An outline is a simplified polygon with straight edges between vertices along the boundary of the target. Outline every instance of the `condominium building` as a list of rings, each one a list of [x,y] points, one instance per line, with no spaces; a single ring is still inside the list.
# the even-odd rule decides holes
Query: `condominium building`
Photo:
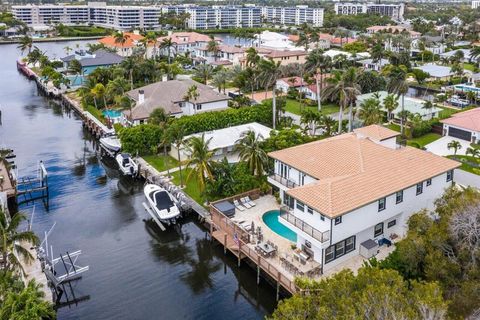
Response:
[[[12,11],[15,17],[30,26],[57,23],[62,23],[67,25],[82,24],[91,24],[121,30],[129,30],[134,28],[149,29],[156,29],[160,27],[159,20],[160,14],[169,12],[182,13],[188,13],[189,17],[186,23],[189,29],[217,29],[251,27],[259,27],[265,22],[286,25],[298,25],[306,23],[316,26],[323,26],[323,8],[311,8],[307,6],[285,7],[280,8],[272,7],[263,7],[251,5],[239,6],[203,6],[189,5],[167,6],[124,6],[108,5],[103,2],[90,2],[86,5],[22,5],[12,6]]]
[[[471,7],[472,9],[476,9],[480,7],[480,1],[476,0],[474,0],[473,2],[472,0]]]
[[[405,8],[403,3],[397,4],[375,3],[335,3],[335,11],[337,15],[354,15],[363,13],[378,14],[383,16],[387,16],[395,20],[399,21],[403,20],[403,17]]]
[[[408,220],[412,214],[423,209],[433,209],[435,200],[443,194],[444,190],[453,184],[454,170],[459,167],[459,163],[415,148],[398,146],[395,141],[399,133],[377,125],[372,125],[338,136],[270,153],[269,155],[274,161],[274,174],[267,179],[278,191],[283,205],[279,221],[297,234],[297,247],[307,252],[316,261],[323,265],[323,271],[328,270],[357,255],[369,258],[375,254],[379,245],[387,244],[402,238],[406,233]]]

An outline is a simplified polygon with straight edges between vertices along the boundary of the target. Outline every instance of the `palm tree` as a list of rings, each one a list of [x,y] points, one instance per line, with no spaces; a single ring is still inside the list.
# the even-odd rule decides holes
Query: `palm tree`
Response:
[[[128,83],[126,79],[119,77],[118,77],[113,80],[108,82],[108,83],[106,87],[106,95],[113,99],[119,96],[123,96],[128,87]]]
[[[404,99],[405,95],[408,91],[409,87],[407,80],[407,72],[404,67],[396,66],[392,66],[391,68],[387,68],[385,72],[388,78],[387,85],[387,89],[389,93],[394,93],[401,97],[401,112],[405,111],[404,110]],[[401,123],[400,121],[401,130],[401,134],[404,135],[404,124],[403,117],[401,117]]]
[[[309,109],[302,111],[301,118],[301,124],[305,125],[309,130],[309,135],[314,136],[316,132],[317,126],[319,123],[321,119],[321,113]]]
[[[260,56],[259,56],[257,51],[254,47],[250,47],[245,51],[246,55],[246,65],[252,67],[252,66],[256,66],[260,60]]]
[[[26,35],[19,39],[19,45],[16,47],[21,50],[22,54],[27,50],[29,54],[31,51],[33,46],[33,42],[32,38],[27,35]]]
[[[263,136],[260,134],[257,135],[254,130],[249,130],[242,133],[239,139],[235,143],[234,151],[239,153],[240,160],[247,163],[251,173],[253,175],[260,177],[262,176],[268,163],[268,157],[265,151],[261,147],[261,141],[263,140]]]
[[[324,134],[327,136],[331,136],[332,132],[332,128],[333,128],[335,124],[335,120],[328,115],[321,115],[319,122],[319,123],[322,127],[324,130]]]
[[[182,165],[181,161],[180,150],[181,148],[184,143],[184,137],[186,133],[184,128],[183,126],[175,122],[170,125],[169,125],[167,129],[167,133],[166,133],[170,142],[170,143],[175,144],[177,151],[177,159],[179,164],[179,168],[180,186],[181,188],[184,184],[183,182]]]
[[[209,52],[213,53],[214,59],[215,62],[217,59],[218,53],[220,52],[220,48],[216,40],[215,41],[213,34],[210,38],[210,40],[208,41],[206,49],[207,49],[207,52]]]
[[[120,44],[122,47],[123,48],[125,44],[130,37],[128,34],[121,32],[116,32],[114,35],[114,41],[116,44]]]
[[[223,86],[223,91],[225,94],[226,88],[226,84],[228,80],[229,80],[231,75],[230,72],[224,69],[221,69],[220,71],[216,73],[213,77],[213,85],[215,85],[218,89],[219,92],[221,92]]]
[[[384,98],[383,103],[383,105],[385,109],[387,112],[387,117],[389,121],[393,118],[393,111],[397,109],[399,104],[398,101],[397,97],[393,94],[389,94]]]
[[[136,59],[132,56],[126,58],[122,61],[121,65],[125,70],[128,74],[130,83],[130,89],[133,90],[134,86],[133,76],[133,72],[137,67],[137,63]]]
[[[434,107],[433,103],[431,101],[427,100],[422,106],[422,110],[423,109],[430,113],[431,111]]]
[[[63,48],[67,56],[69,55],[69,53],[74,49],[70,48],[72,47],[66,46]]]
[[[342,119],[344,108],[349,106],[349,131],[352,130],[353,103],[355,102],[356,96],[360,94],[360,87],[357,83],[357,68],[351,67],[341,73],[338,71],[334,72],[333,76],[327,80],[328,84],[323,91],[323,98],[338,102],[340,107],[339,116],[338,133],[341,133],[342,129]]]
[[[167,49],[167,56],[168,62],[170,65],[171,61],[171,50],[174,45],[175,45],[170,36],[166,38],[164,38],[160,44],[159,48],[162,49]]]
[[[480,58],[480,47],[478,46],[476,46],[472,48],[470,54],[471,59],[475,60],[475,61],[478,65]]]
[[[456,140],[453,140],[447,144],[447,146],[448,150],[453,149],[454,149],[454,155],[456,155],[458,150],[459,150],[463,147],[462,146],[460,142]]]
[[[315,74],[316,85],[317,93],[317,97],[318,111],[321,111],[321,91],[323,79],[323,70],[327,69],[331,64],[331,57],[323,55],[323,50],[319,49],[314,49],[307,57],[306,63],[305,67],[306,71]]]
[[[480,149],[476,148],[468,147],[466,151],[467,156],[468,155],[470,155],[474,158],[480,158]]]
[[[82,72],[82,66],[79,60],[75,59],[72,59],[68,65],[68,71],[77,75],[81,74]]]
[[[374,98],[369,98],[361,103],[359,113],[359,117],[363,122],[365,126],[381,123],[383,117],[383,113],[380,105],[380,101]]]
[[[98,110],[97,99],[103,98],[104,106],[105,108],[106,106],[106,90],[103,84],[101,83],[97,83],[91,90],[90,92],[92,95],[94,99],[95,106]]]
[[[194,70],[195,72],[195,76],[202,79],[203,83],[203,84],[207,84],[207,81],[212,77],[214,70],[213,66],[209,64],[199,64],[201,65],[197,65]]]
[[[196,113],[196,101],[199,96],[199,94],[198,89],[196,85],[193,85],[189,87],[186,93],[183,98],[184,100],[193,104],[193,109],[193,113]],[[193,103],[192,102],[193,100]]]
[[[273,120],[273,129],[276,129],[276,112],[276,80],[280,77],[281,73],[281,61],[276,62],[271,59],[268,60],[262,59],[259,64],[260,71],[260,76],[265,86],[265,90],[268,91],[268,88],[272,87],[272,99],[273,117],[272,122]]]
[[[186,163],[187,168],[191,169],[187,177],[187,183],[193,176],[197,176],[198,186],[201,192],[204,192],[207,180],[213,179],[212,169],[213,157],[216,150],[210,150],[209,146],[212,138],[205,140],[205,135],[204,133],[200,136],[196,136],[192,137],[187,140],[185,145],[188,156]]]
[[[28,263],[32,261],[33,257],[25,245],[29,246],[38,244],[38,237],[31,231],[18,231],[19,225],[27,218],[21,213],[17,213],[12,216],[10,221],[7,221],[7,216],[0,208],[0,253],[2,256],[3,268],[7,270],[13,270],[14,268],[18,268],[23,272],[25,272],[17,257],[21,257]]]

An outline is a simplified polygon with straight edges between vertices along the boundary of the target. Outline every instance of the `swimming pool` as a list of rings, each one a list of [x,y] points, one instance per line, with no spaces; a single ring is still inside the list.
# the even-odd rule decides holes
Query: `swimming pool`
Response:
[[[478,93],[480,92],[480,88],[470,85],[458,84],[460,85],[456,85],[453,87],[457,90],[460,90],[464,92],[467,92],[472,91]]]
[[[113,118],[117,118],[121,117],[121,111],[115,110],[106,110],[102,111],[102,113],[105,117],[113,119]]]
[[[291,241],[296,243],[297,239],[297,237],[296,233],[279,222],[279,218],[280,212],[279,210],[270,210],[272,211],[267,211],[262,217],[262,219],[267,226],[273,231],[279,235]]]

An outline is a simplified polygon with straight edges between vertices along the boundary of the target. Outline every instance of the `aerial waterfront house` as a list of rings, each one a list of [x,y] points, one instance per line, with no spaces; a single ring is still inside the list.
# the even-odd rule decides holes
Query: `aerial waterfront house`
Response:
[[[206,47],[211,39],[209,35],[202,34],[195,32],[174,32],[169,35],[157,38],[157,47],[160,47],[162,43],[165,39],[170,39],[174,46],[170,50],[170,54],[172,57],[178,54],[184,54],[189,53],[191,57],[195,57],[197,53],[197,49]],[[159,48],[160,55],[167,56],[168,54],[168,48]],[[214,38],[215,41],[220,44],[222,40],[218,38]]]
[[[441,196],[444,190],[453,184],[455,168],[459,167],[459,163],[412,147],[401,147],[395,142],[399,133],[377,125],[359,128],[353,132],[270,153],[269,155],[274,161],[274,173],[267,179],[278,192],[284,206],[279,221],[297,234],[297,247],[309,252],[313,259],[323,265],[323,271],[328,270],[355,256],[362,255],[368,259],[378,245],[402,238],[407,232],[407,221],[412,214],[424,208],[433,209],[435,199]]]
[[[237,140],[241,139],[243,133],[250,131],[254,131],[256,136],[259,136],[261,140],[269,138],[272,129],[256,122],[251,122],[253,123],[244,124],[211,131],[194,134],[184,137],[185,142],[192,137],[201,137],[203,134],[206,141],[210,141],[209,146],[210,150],[215,150],[213,160],[221,160],[225,157],[231,163],[235,163],[239,161],[239,153],[234,151],[234,147]],[[182,161],[187,160],[189,156],[187,150],[185,150],[184,146],[181,146],[180,151],[180,160]],[[170,154],[173,158],[177,158],[177,146],[172,144]]]
[[[125,94],[132,100],[134,107],[130,110],[124,110],[122,120],[124,124],[136,125],[148,122],[148,118],[153,111],[158,108],[163,108],[168,115],[175,117],[179,117],[183,115],[191,115],[203,112],[223,110],[228,108],[228,102],[231,98],[223,94],[216,91],[208,86],[189,79],[175,80],[157,82],[152,84],[129,91]],[[194,84],[197,88],[198,97],[188,102],[185,97],[188,91]]]
[[[145,37],[136,32],[124,32],[123,35],[125,38],[125,42],[123,43],[116,41],[115,36],[111,35],[103,38],[98,41],[106,47],[114,50],[119,55],[123,57],[127,57],[132,55],[136,47],[137,48],[142,47],[141,40]],[[152,50],[153,44],[147,46],[147,57],[152,57]]]

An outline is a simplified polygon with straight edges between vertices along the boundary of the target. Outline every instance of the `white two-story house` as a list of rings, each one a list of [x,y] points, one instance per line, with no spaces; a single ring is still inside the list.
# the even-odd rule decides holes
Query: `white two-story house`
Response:
[[[377,125],[371,125],[346,134],[270,153],[269,156],[274,159],[275,167],[273,175],[268,178],[269,182],[278,189],[284,206],[279,221],[297,234],[297,246],[310,254],[314,260],[322,264],[324,272],[352,257],[370,251],[371,245],[402,238],[407,230],[407,221],[412,214],[424,208],[433,209],[434,200],[441,196],[446,188],[452,185],[454,169],[458,167],[460,163],[414,148],[397,146],[396,139],[399,133]]]

